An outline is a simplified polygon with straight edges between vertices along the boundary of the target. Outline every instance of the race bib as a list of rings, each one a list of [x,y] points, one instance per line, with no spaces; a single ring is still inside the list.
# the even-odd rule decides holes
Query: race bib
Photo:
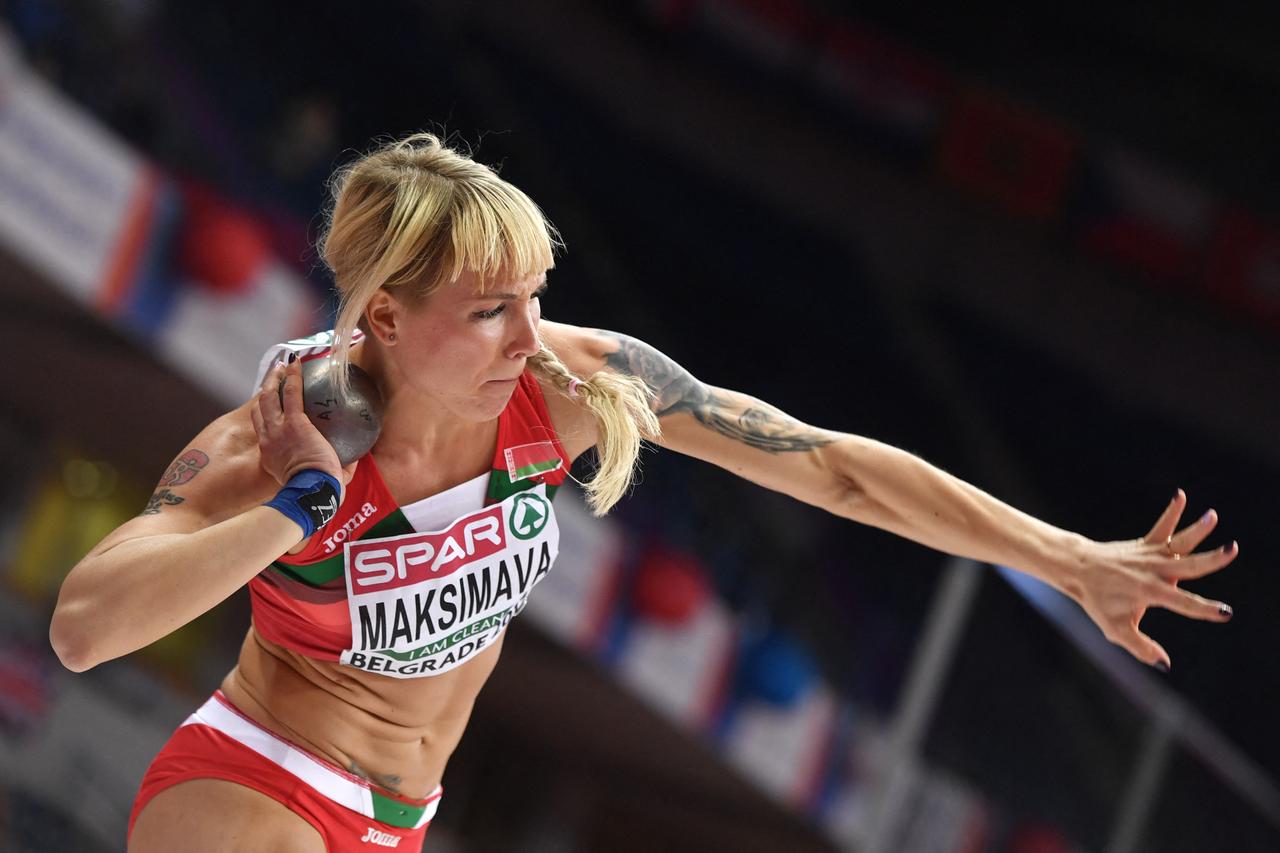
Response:
[[[347,666],[400,678],[424,677],[441,674],[463,663],[494,642],[526,604],[532,588],[547,574],[558,553],[559,530],[543,483],[490,506],[466,515],[439,531],[349,542],[344,545],[346,582],[352,629],[351,646],[339,658]]]

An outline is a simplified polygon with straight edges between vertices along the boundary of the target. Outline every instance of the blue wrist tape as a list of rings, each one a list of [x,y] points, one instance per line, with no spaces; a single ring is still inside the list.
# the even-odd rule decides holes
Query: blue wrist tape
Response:
[[[339,505],[340,484],[337,479],[322,471],[311,469],[295,474],[273,499],[264,504],[277,510],[296,523],[302,528],[305,537],[311,536],[317,529],[330,521],[336,513]]]

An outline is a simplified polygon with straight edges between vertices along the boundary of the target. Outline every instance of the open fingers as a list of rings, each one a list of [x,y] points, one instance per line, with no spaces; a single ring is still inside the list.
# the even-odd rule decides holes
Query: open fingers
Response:
[[[1238,542],[1233,542],[1215,549],[1197,554],[1188,555],[1176,561],[1165,575],[1180,580],[1187,580],[1199,578],[1220,570],[1235,560],[1239,553]]]
[[[1177,489],[1173,498],[1144,539],[1148,543],[1162,543],[1168,540],[1174,533],[1182,513],[1185,509],[1187,500],[1183,489]]]
[[[1161,585],[1153,589],[1151,604],[1193,619],[1222,622],[1228,621],[1233,615],[1232,607],[1222,602],[1211,600],[1182,589],[1170,586]]]
[[[1174,554],[1187,555],[1194,551],[1216,526],[1219,519],[1215,510],[1209,508],[1197,521],[1174,533],[1168,538],[1168,548]]]
[[[1171,660],[1167,652],[1162,646],[1140,630],[1135,626],[1114,641],[1131,653],[1137,659],[1148,665],[1159,668],[1168,673],[1171,667]]]

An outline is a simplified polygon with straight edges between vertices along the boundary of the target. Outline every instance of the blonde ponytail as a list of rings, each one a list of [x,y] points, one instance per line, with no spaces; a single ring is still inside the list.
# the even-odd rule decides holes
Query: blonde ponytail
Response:
[[[577,378],[544,344],[538,353],[529,360],[530,367],[552,381],[553,385],[563,393],[570,394],[571,383],[575,383],[573,393],[580,397],[595,418],[599,432],[597,471],[592,479],[583,484],[588,504],[595,516],[603,516],[625,495],[632,482],[643,440],[656,440],[660,434],[659,421],[649,405],[654,393],[640,378],[602,370],[585,380]]]

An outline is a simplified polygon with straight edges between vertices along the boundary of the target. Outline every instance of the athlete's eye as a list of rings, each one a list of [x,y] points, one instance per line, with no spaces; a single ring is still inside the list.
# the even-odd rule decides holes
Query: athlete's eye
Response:
[[[471,315],[478,320],[485,320],[494,319],[504,312],[506,304],[504,301],[494,308],[489,310],[475,312]],[[548,283],[544,281],[539,288],[530,295],[530,301],[537,299],[544,295],[548,288]]]
[[[493,319],[499,316],[505,309],[505,303],[501,303],[493,309],[485,311],[475,312],[472,317],[483,320]]]

